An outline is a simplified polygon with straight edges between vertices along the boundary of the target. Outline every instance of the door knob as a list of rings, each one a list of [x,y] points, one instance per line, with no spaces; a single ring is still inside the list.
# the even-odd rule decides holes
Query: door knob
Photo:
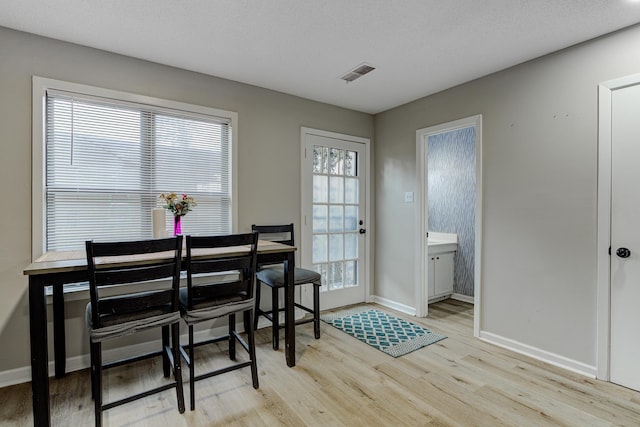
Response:
[[[616,255],[621,258],[627,258],[631,255],[631,251],[627,248],[621,247],[616,250]]]

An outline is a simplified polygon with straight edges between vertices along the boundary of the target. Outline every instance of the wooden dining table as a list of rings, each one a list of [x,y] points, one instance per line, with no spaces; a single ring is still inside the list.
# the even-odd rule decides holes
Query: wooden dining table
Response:
[[[29,307],[33,416],[34,426],[47,426],[51,425],[50,408],[47,332],[47,309],[45,287],[52,286],[54,356],[55,376],[59,378],[65,375],[66,365],[64,314],[64,285],[68,284],[88,281],[85,249],[73,251],[50,251],[38,258],[23,270],[23,274],[28,276],[29,288]],[[295,267],[295,255],[296,247],[268,241],[260,240],[258,244],[258,263],[283,263],[285,274],[285,354],[286,362],[289,367],[295,366],[294,300],[293,274]],[[225,255],[236,252],[248,251],[249,247],[237,247],[224,250],[217,250],[209,254],[200,254],[208,256]],[[130,263],[135,264],[133,258]]]

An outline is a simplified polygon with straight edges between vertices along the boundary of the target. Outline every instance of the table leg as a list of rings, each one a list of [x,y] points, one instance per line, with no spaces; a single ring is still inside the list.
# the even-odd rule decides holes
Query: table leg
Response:
[[[294,252],[290,252],[284,265],[285,279],[285,350],[286,362],[289,367],[295,366],[295,328],[294,305],[294,299],[295,291],[294,286],[295,254]]]
[[[65,376],[66,366],[65,312],[64,301],[64,290],[63,285],[60,284],[53,286],[53,318],[54,336],[53,334],[54,344],[55,376],[57,378],[61,378]]]
[[[29,304],[31,359],[32,391],[33,415],[34,426],[50,426],[49,394],[48,371],[47,332],[46,305],[44,291],[44,287],[37,276],[29,276]]]

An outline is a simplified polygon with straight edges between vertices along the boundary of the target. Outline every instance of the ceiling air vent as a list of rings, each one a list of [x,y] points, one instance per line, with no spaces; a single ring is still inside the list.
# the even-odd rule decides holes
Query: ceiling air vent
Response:
[[[354,69],[341,76],[340,79],[341,79],[348,83],[353,81],[361,77],[374,70],[376,68],[367,64],[363,64],[358,66]]]

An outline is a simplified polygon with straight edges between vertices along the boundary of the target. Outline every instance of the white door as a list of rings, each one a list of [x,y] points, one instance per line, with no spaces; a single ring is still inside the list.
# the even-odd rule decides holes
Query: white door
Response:
[[[640,193],[637,188],[640,181],[640,84],[612,91],[611,174],[611,284],[610,381],[640,391],[640,302]]]
[[[367,212],[366,196],[367,140],[360,138],[307,129],[302,130],[302,235],[301,262],[303,267],[314,269],[322,274],[323,280],[320,299],[322,310],[363,302],[366,294]],[[312,290],[304,288],[302,295],[303,304],[310,304],[312,300]]]

